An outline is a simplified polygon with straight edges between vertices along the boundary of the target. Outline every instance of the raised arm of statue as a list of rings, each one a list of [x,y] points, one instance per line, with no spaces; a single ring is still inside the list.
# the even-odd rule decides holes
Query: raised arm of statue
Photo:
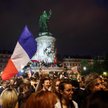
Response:
[[[39,26],[40,32],[48,32],[48,22],[50,18],[52,13],[51,10],[47,13],[46,11],[43,11],[42,15],[40,15],[39,22]]]

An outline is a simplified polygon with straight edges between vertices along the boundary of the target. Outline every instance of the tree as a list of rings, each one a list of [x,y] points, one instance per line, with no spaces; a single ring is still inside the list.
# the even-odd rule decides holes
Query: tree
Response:
[[[85,75],[90,73],[89,69],[90,71],[90,66],[87,59],[83,59],[82,61],[81,59],[81,75]]]

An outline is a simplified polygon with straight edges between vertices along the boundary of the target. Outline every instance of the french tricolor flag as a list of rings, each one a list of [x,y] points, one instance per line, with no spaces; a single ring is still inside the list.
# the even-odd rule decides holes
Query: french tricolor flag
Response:
[[[25,26],[23,31],[19,39],[20,40],[18,40],[12,55],[11,56],[11,57],[8,62],[3,72],[2,73],[1,78],[2,76],[2,80],[8,80],[17,74],[20,70],[24,68],[33,56],[35,53],[37,49],[37,45],[35,40],[33,36],[29,30],[28,30],[27,26]]]

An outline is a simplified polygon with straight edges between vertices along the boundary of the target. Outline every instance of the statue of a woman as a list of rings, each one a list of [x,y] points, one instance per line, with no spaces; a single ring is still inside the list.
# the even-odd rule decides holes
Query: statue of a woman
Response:
[[[39,26],[40,32],[48,32],[48,20],[50,19],[51,15],[51,9],[48,14],[46,11],[43,11],[42,15],[40,15],[39,22]]]

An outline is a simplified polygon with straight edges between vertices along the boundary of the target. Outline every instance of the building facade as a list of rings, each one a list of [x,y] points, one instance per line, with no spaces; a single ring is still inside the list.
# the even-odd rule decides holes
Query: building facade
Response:
[[[67,57],[69,58],[64,58],[62,63],[63,67],[66,67],[70,69],[75,66],[80,67],[81,67],[82,63],[81,65],[82,61],[86,61],[87,63],[92,65],[93,63],[93,59],[91,58],[73,58]]]
[[[0,53],[0,72],[2,72],[6,65],[11,55],[10,53]]]

